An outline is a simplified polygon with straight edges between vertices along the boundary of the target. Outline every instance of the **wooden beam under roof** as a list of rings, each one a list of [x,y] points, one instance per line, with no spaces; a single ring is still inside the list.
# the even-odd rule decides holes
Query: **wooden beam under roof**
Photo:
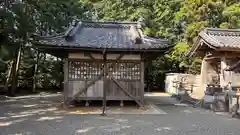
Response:
[[[212,51],[214,52],[210,52],[206,53],[206,58],[220,58],[224,57],[229,58],[233,58],[240,57],[240,52],[231,52],[219,51],[221,52],[217,51]]]

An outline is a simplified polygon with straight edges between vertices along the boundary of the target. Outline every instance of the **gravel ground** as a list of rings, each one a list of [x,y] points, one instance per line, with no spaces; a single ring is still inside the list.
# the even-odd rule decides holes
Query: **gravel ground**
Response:
[[[132,115],[128,114],[124,115],[110,115],[105,116],[73,113],[75,111],[69,110],[68,111],[56,108],[56,105],[60,103],[61,99],[61,95],[56,95],[47,97],[41,96],[29,97],[0,101],[0,134],[3,135],[240,135],[240,122],[238,119],[234,119],[225,113],[214,113],[210,111],[202,109],[189,107],[190,106],[179,106],[176,101],[167,96],[156,96],[152,97],[148,95],[146,98],[148,102],[152,102],[161,110],[165,112],[164,114],[154,114]]]

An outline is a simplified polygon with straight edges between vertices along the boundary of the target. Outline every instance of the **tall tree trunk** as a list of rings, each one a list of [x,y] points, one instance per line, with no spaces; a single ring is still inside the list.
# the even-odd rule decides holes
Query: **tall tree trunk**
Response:
[[[8,85],[11,77],[13,64],[15,62],[11,61],[8,73],[4,88],[5,91],[8,91]],[[9,6],[9,4],[8,0],[4,0],[4,10],[7,11]],[[5,22],[3,21],[6,19],[2,18],[5,19],[1,22]]]
[[[20,46],[18,50],[18,54],[15,60],[14,61],[14,66],[12,76],[12,80],[11,95],[14,96],[15,94],[15,92],[17,87],[18,75],[18,71],[21,57],[22,47]]]
[[[48,87],[47,77],[46,73],[47,75],[47,71],[48,70],[44,69],[45,73],[44,74],[44,89]],[[46,61],[46,53],[44,53],[44,64]],[[44,67],[46,68],[45,65]]]
[[[4,89],[6,91],[8,91],[8,84],[10,83],[10,79],[12,74],[12,70],[14,62],[13,59],[10,63],[10,65],[8,71],[7,78],[5,82]]]
[[[38,70],[39,56],[39,52],[37,49],[36,63],[34,67],[34,71],[33,80],[33,87],[32,92],[36,92],[36,77]]]

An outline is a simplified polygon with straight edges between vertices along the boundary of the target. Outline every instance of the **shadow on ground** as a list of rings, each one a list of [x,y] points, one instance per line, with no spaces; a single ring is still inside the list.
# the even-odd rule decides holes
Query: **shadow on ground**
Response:
[[[70,134],[77,135],[85,134],[86,135],[107,135],[111,134],[120,135],[128,134],[135,135],[160,135],[184,135],[188,134],[197,135],[223,135],[227,133],[233,135],[239,135],[240,133],[239,126],[240,122],[223,114],[216,114],[206,110],[190,107],[183,104],[179,104],[175,99],[166,94],[152,93],[145,93],[146,101],[165,113],[164,115],[160,114],[151,115],[136,114],[132,115],[126,114],[107,114],[107,116],[102,116],[98,114],[89,114],[89,111],[84,112],[81,107],[81,113],[77,108],[73,108],[66,110],[61,108],[62,95],[53,95],[49,94],[40,96],[10,99],[0,102],[0,130],[2,135],[66,135]]]

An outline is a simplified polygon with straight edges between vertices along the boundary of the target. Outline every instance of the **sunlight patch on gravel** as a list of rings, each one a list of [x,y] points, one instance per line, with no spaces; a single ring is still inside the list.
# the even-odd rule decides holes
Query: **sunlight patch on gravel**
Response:
[[[152,92],[150,93],[145,93],[144,96],[151,96],[149,97],[154,96],[158,96],[165,97],[169,97],[171,96],[167,93],[155,92],[156,93]]]
[[[98,117],[95,119],[106,120],[112,120],[116,118],[111,117]]]
[[[11,122],[0,122],[0,127],[4,126],[8,126],[12,124]]]
[[[79,133],[85,133],[89,131],[95,127],[88,127],[86,128],[77,130],[76,132]]]
[[[4,120],[8,119],[8,117],[0,117],[0,120]]]
[[[20,115],[16,115],[10,116],[13,118],[19,118],[23,117],[32,116],[34,114],[24,114]]]
[[[161,127],[154,130],[158,131],[171,131],[172,129],[172,127]]]
[[[64,117],[60,116],[55,116],[57,117],[42,117],[36,120],[37,121],[44,121],[49,120],[62,119]]]
[[[182,112],[186,113],[190,113],[188,114],[193,113],[192,111],[188,110],[183,110]]]
[[[50,93],[39,93],[41,94],[30,95],[24,96],[10,97],[6,97],[9,99],[29,99],[33,98],[46,97],[55,97],[60,96],[63,94],[61,93],[54,94]]]
[[[23,133],[19,133],[9,134],[10,135],[32,135],[34,133],[30,132],[21,132]]]
[[[183,104],[179,103],[181,104],[174,104],[175,106],[179,106],[188,107],[188,105],[187,104]]]
[[[28,108],[37,106],[39,104],[34,104],[30,105],[23,105],[23,107]]]
[[[15,120],[6,122],[0,122],[0,127],[3,126],[7,126],[11,125],[15,123],[23,122],[24,121],[28,119],[17,119],[19,120]]]

